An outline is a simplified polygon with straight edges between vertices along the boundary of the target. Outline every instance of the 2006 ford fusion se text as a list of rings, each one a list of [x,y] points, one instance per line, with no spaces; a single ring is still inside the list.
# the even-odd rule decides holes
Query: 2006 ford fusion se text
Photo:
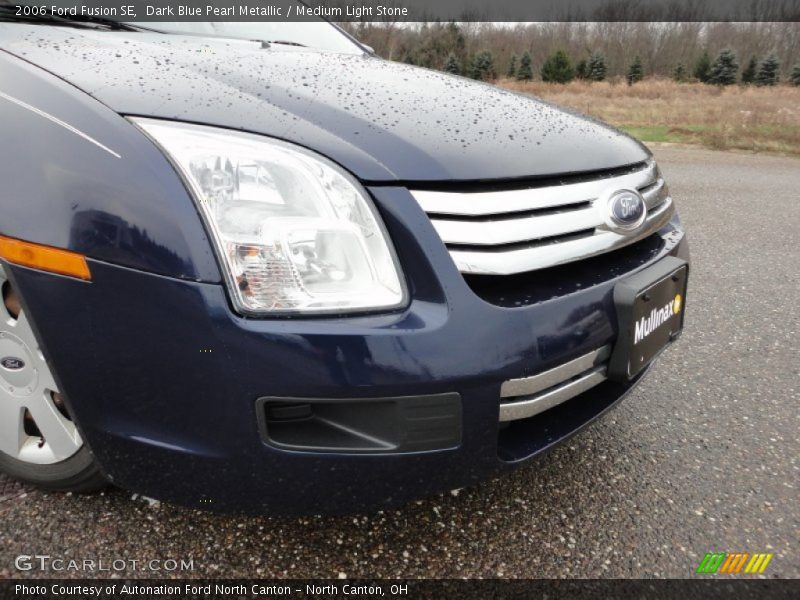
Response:
[[[382,59],[330,22],[170,22],[142,24],[41,14],[20,17],[0,7],[0,279],[0,469],[13,477],[52,490],[87,492],[112,484],[152,498],[215,511],[258,513],[367,512],[468,485],[521,465],[574,434],[623,399],[646,375],[653,361],[682,332],[689,267],[688,245],[671,196],[652,155],[641,143],[605,124],[493,86]]]

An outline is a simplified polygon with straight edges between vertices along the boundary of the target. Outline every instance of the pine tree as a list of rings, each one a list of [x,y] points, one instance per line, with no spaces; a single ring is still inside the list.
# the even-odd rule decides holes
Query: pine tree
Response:
[[[606,77],[607,69],[604,55],[599,51],[594,51],[589,60],[588,67],[587,78],[593,81],[603,81]]]
[[[757,60],[755,56],[751,56],[751,58],[748,64],[742,72],[741,79],[742,84],[750,84],[754,83],[756,75],[758,65]]]
[[[794,65],[790,78],[791,82],[794,86],[800,86],[800,63]]]
[[[695,65],[693,74],[696,79],[704,83],[708,82],[709,75],[711,66],[710,57],[707,50],[705,50]]]
[[[761,86],[773,86],[777,84],[779,80],[779,75],[780,63],[777,57],[774,53],[772,53],[764,59],[760,65],[755,80],[756,85]]]
[[[494,63],[494,59],[492,53],[488,50],[483,53],[482,63],[484,78],[488,80],[493,80],[497,79],[497,74]]]
[[[478,55],[475,53],[467,63],[465,70],[465,75],[470,78],[475,79],[480,79],[480,70],[478,64]]]
[[[402,61],[403,62],[410,65],[415,65],[416,63],[413,56],[410,51],[407,51],[404,55]]]
[[[517,80],[528,81],[533,80],[533,73],[531,63],[532,62],[530,54],[526,51],[522,56],[520,60],[520,64],[516,76]]]
[[[574,78],[574,71],[571,65],[568,54],[563,50],[559,50],[547,58],[544,63],[541,70],[542,80],[546,82],[562,83],[566,83],[570,81]]]
[[[672,73],[672,79],[677,82],[681,83],[686,82],[688,78],[688,74],[685,65],[681,62],[679,62],[674,69]]]
[[[579,61],[575,68],[575,77],[578,79],[587,79],[588,75],[588,69],[589,71],[587,60],[583,59]]]
[[[708,82],[715,85],[726,86],[736,83],[736,78],[739,66],[735,53],[730,49],[724,49],[718,56],[711,67],[709,74]]]
[[[494,66],[493,56],[490,51],[484,50],[475,55],[473,59],[470,71],[470,77],[479,80],[494,80],[496,77]]]
[[[639,56],[636,55],[627,72],[626,78],[629,85],[632,85],[637,82],[642,80],[644,76],[644,71],[642,62]]]
[[[513,54],[510,59],[509,66],[507,72],[507,78],[513,78],[516,76],[517,64],[517,55]]]
[[[459,62],[455,54],[451,52],[448,56],[444,69],[445,72],[456,75],[461,75],[461,67]]]
[[[497,79],[497,73],[495,67],[493,55],[490,51],[486,50],[483,55],[482,62],[483,72],[485,76],[485,79],[492,80]]]

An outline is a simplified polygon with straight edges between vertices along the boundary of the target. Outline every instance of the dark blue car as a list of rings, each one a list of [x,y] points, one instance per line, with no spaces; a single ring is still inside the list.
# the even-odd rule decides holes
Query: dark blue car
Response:
[[[330,23],[164,23],[148,26],[0,11],[0,368],[0,469],[17,478],[54,490],[90,491],[109,482],[144,495],[211,510],[256,512],[353,512],[391,506],[420,496],[472,484],[534,457],[571,435],[613,406],[641,380],[653,358],[681,333],[689,251],[669,191],[649,151],[634,139],[597,121],[485,84],[379,59]]]

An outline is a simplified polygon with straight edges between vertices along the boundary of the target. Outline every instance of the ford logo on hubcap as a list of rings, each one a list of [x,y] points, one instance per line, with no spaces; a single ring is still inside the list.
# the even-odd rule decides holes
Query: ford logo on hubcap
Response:
[[[22,369],[26,365],[24,361],[18,358],[12,357],[5,357],[0,360],[0,365],[4,368],[8,370],[18,370]]]
[[[639,228],[644,222],[646,218],[647,208],[644,199],[638,191],[632,190],[617,190],[610,193],[606,202],[609,220],[609,224],[612,228],[628,232]]]

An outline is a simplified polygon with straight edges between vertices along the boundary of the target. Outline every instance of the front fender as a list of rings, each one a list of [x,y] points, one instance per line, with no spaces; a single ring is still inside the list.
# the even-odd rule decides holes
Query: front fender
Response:
[[[0,51],[0,180],[0,234],[78,252],[95,259],[176,278],[216,283],[222,280],[219,269],[196,206],[179,177],[163,155],[135,126],[101,103],[57,77],[22,60]]]

